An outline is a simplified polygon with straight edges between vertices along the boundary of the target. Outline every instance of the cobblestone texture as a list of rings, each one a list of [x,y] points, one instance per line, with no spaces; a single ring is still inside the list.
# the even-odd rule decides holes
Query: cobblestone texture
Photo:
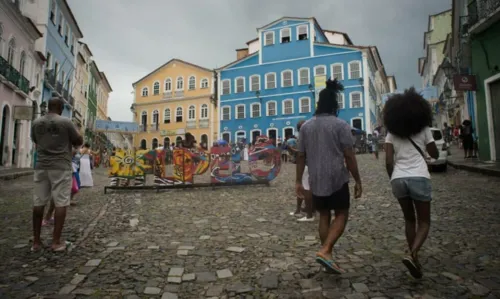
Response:
[[[46,250],[40,253],[30,253],[31,223],[32,176],[0,182],[0,210],[2,222],[0,229],[0,298],[62,298],[312,298],[500,298],[500,202],[500,179],[449,169],[447,173],[433,174],[434,201],[431,234],[421,254],[425,275],[421,282],[410,278],[401,262],[405,247],[402,215],[391,193],[382,160],[376,162],[370,155],[358,156],[364,185],[364,197],[352,201],[351,217],[345,234],[335,249],[337,260],[348,272],[341,276],[323,273],[314,261],[314,253],[318,249],[317,222],[299,223],[289,214],[294,208],[294,165],[284,165],[278,178],[268,187],[263,186],[208,188],[154,192],[116,192],[104,196],[102,187],[108,182],[102,169],[97,169],[95,176],[96,188],[81,190],[76,199],[77,205],[70,208],[63,237],[75,243],[73,250],[64,254],[54,254]],[[44,239],[48,246],[52,227],[43,228]]]

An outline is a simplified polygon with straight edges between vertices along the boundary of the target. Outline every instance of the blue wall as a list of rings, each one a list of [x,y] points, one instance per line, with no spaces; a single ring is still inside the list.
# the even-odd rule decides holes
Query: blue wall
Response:
[[[345,88],[343,92],[344,96],[345,107],[339,111],[339,117],[350,123],[353,119],[362,118],[363,129],[367,128],[364,105],[368,105],[364,95],[364,89],[359,79],[349,79],[348,63],[352,61],[359,61],[361,65],[362,77],[364,77],[364,72],[362,60],[362,52],[356,49],[334,46],[314,45],[314,56],[310,57],[310,40],[297,41],[295,32],[293,28],[299,24],[310,24],[308,23],[287,21],[292,29],[292,42],[285,44],[279,44],[279,28],[275,29],[275,45],[262,48],[262,64],[258,64],[260,52],[221,70],[220,75],[221,87],[224,80],[229,79],[231,84],[231,92],[225,96],[220,89],[220,110],[220,138],[224,138],[223,133],[229,133],[231,142],[236,141],[236,132],[244,132],[247,141],[251,142],[252,131],[259,130],[264,135],[268,135],[268,130],[277,130],[276,136],[285,137],[284,128],[291,128],[295,135],[298,121],[308,119],[313,116],[315,105],[314,93],[310,91],[309,84],[314,88],[314,67],[320,65],[326,65],[327,77],[331,76],[331,65],[335,63],[342,63],[344,78],[342,82]],[[362,108],[349,108],[350,92],[361,92]],[[293,70],[293,87],[282,87],[281,74],[285,70]],[[265,73],[276,72],[276,89],[265,89]],[[250,79],[252,75],[260,75],[260,94],[258,99],[255,92],[250,90]],[[304,85],[299,85],[299,76],[298,69],[309,68],[309,83]],[[300,99],[305,97],[310,99],[310,112],[300,113],[299,107]],[[235,93],[235,81],[237,77],[245,77],[245,92]],[[283,114],[283,102],[286,98],[293,100],[293,114]],[[267,110],[267,103],[275,100],[277,113],[275,116],[266,116]],[[245,119],[236,119],[236,105],[245,105]],[[252,118],[251,113],[252,104],[260,104],[261,117]],[[226,107],[230,107],[230,120],[222,120],[222,115]],[[272,28],[283,27],[281,22]],[[291,55],[295,55],[296,58],[290,60]],[[307,52],[303,45],[307,43]]]
[[[298,40],[297,32],[298,30],[298,26],[303,25],[307,26],[309,32],[309,22],[299,21],[283,21],[287,23],[285,24],[281,22],[267,29],[262,31],[261,40],[263,41],[262,48],[262,62],[267,62],[278,61],[302,57],[310,56],[310,49],[311,43],[310,39],[304,40]],[[291,29],[290,42],[281,44],[280,31],[285,28]],[[265,39],[264,35],[270,31],[274,32],[274,44],[265,46],[264,43]]]

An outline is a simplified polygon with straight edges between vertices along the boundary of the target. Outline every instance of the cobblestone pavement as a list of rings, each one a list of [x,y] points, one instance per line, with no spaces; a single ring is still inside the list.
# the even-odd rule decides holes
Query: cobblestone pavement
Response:
[[[64,254],[54,254],[50,252],[30,253],[32,176],[24,177],[11,181],[0,182],[0,212],[2,219],[0,230],[0,298],[165,298],[370,298],[500,298],[500,203],[500,179],[449,169],[447,173],[433,174],[434,197],[433,220],[430,237],[421,254],[425,275],[420,282],[410,278],[401,262],[405,247],[402,215],[391,193],[382,160],[376,162],[372,156],[364,155],[358,158],[364,184],[364,197],[352,202],[352,215],[346,232],[335,250],[338,263],[349,272],[340,276],[322,273],[314,260],[314,253],[318,249],[317,222],[299,224],[290,214],[295,204],[293,193],[294,165],[285,165],[280,176],[269,186],[254,186],[211,189],[178,190],[161,192],[118,192],[104,196],[103,187],[107,180],[102,170],[97,170],[95,180],[98,186],[82,190],[77,198],[78,205],[70,208],[64,234],[66,239],[74,242],[73,250]],[[49,243],[51,228],[44,228],[45,241]]]

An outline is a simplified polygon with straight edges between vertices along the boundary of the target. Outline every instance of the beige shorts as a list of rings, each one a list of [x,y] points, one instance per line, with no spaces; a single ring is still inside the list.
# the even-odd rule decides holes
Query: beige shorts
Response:
[[[305,190],[309,191],[310,190],[309,177],[308,167],[306,165],[303,173],[302,184]]]
[[[34,170],[34,206],[45,206],[52,199],[56,207],[65,207],[70,205],[72,182],[72,170]]]

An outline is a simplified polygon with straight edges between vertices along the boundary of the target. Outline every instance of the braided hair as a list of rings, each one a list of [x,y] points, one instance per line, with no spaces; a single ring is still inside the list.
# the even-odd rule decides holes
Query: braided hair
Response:
[[[333,80],[329,79],[326,82],[326,88],[322,90],[319,94],[319,98],[317,107],[315,115],[320,114],[332,114],[336,116],[338,115],[338,110],[339,106],[337,101],[339,93],[344,90],[343,85],[336,79]]]

